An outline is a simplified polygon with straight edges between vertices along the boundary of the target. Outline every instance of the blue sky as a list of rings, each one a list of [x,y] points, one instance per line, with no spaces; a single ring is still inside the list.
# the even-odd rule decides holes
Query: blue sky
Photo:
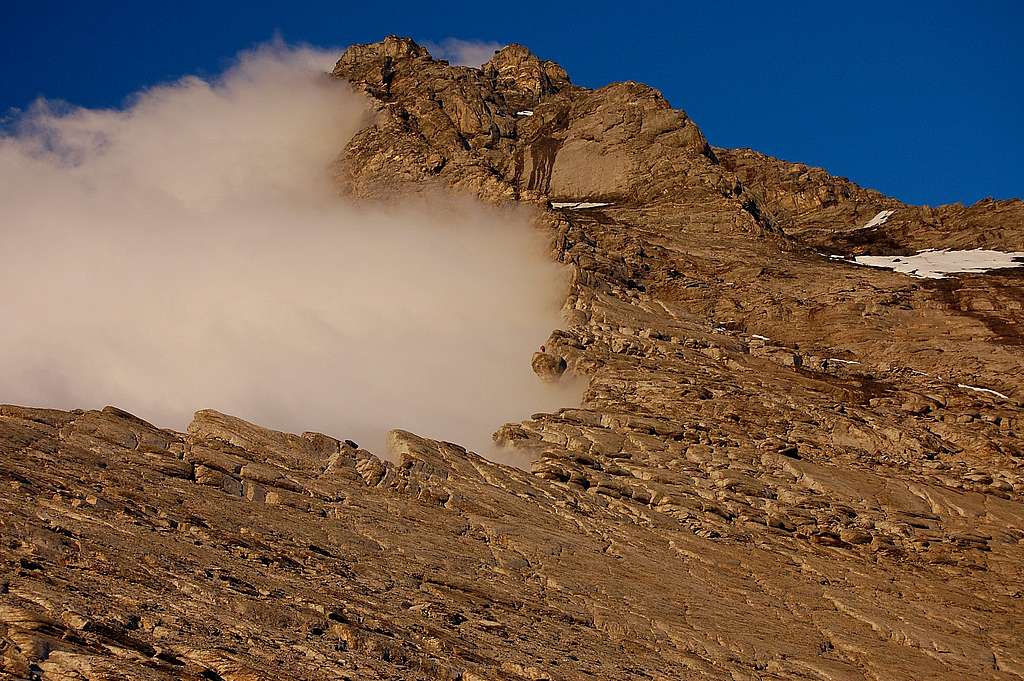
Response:
[[[814,164],[910,202],[931,204],[1024,196],[1024,2],[965,2],[615,3],[443,3],[251,2],[244,5],[213,2],[62,2],[6,0],[0,30],[0,113],[25,106],[40,95],[90,107],[117,106],[136,89],[187,74],[216,74],[240,50],[280,33],[286,41],[333,47],[377,40],[390,32],[439,43],[446,38],[526,44],[541,56],[563,64],[577,84],[594,87],[618,80],[637,80],[659,88],[673,105],[685,109],[718,146],[748,146],[785,159]]]

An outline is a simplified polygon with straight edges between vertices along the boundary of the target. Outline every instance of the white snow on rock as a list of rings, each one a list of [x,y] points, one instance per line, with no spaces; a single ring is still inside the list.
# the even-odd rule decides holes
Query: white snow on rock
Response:
[[[529,117],[534,115],[534,112],[530,110],[525,110],[516,112],[517,117],[518,116],[525,116]]]
[[[849,365],[859,365],[861,362],[856,361],[840,359],[836,358],[826,358],[826,361],[830,362],[834,362]]]
[[[885,223],[895,212],[895,210],[882,210],[873,217],[869,222],[864,225],[861,229],[865,229],[878,226]]]
[[[953,273],[984,273],[994,269],[1024,267],[1024,252],[1005,252],[981,249],[967,250],[933,250],[929,249],[910,256],[856,256],[852,261],[865,266],[889,269],[916,277],[937,279]]]
[[[567,209],[574,210],[594,208],[609,206],[612,203],[586,202],[552,202],[551,207],[555,209]]]
[[[771,339],[767,337],[757,334],[752,334],[750,337],[753,339],[768,341]]]
[[[990,389],[967,385],[968,384],[957,384],[957,388],[958,387],[966,389],[977,392],[989,394],[999,397],[1003,399],[1009,399],[1007,395],[1001,393]]]

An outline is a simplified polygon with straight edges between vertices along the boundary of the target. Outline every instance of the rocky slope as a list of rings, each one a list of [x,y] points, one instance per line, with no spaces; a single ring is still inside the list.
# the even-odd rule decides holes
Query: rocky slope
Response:
[[[927,281],[830,259],[822,253],[901,253],[940,247],[1024,249],[1024,203],[985,201],[973,206],[913,207],[815,169],[742,150],[712,148],[689,117],[647,86],[621,82],[594,91],[572,85],[564,70],[518,46],[505,47],[480,69],[448,66],[408,39],[393,38],[347,50],[332,73],[366,94],[375,114],[340,155],[334,170],[342,191],[370,199],[430,189],[473,193],[485,201],[534,203],[555,257],[573,270],[564,321],[532,364],[549,381],[567,369],[590,380],[584,405],[498,428],[495,439],[535,457],[530,473],[494,464],[451,444],[393,431],[390,461],[326,434],[280,434],[213,411],[199,411],[185,434],[159,429],[117,409],[65,412],[9,406],[0,408],[4,580],[0,585],[0,667],[13,678],[387,679],[1021,679],[1024,675],[1024,461],[1020,274],[1010,270]],[[865,227],[882,210],[894,211],[884,223]],[[610,204],[588,208],[556,207],[578,201]]]

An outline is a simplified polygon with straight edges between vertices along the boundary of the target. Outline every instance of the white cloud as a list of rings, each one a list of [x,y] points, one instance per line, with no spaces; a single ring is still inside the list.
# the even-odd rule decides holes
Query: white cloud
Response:
[[[371,444],[380,452],[384,430],[396,427],[486,450],[490,433],[504,422],[579,401],[579,387],[542,385],[529,369],[532,350],[560,323],[559,307],[566,288],[564,273],[549,260],[525,213],[447,199],[370,207],[338,199],[327,169],[366,117],[365,103],[345,85],[322,75],[337,55],[276,46],[249,52],[215,83],[193,78],[141,92],[126,111],[76,109],[56,115],[41,101],[0,142],[0,233],[5,261],[0,276],[0,402],[67,408],[117,405],[164,426],[182,428],[197,408],[214,408],[282,430],[317,430]]]
[[[496,51],[502,48],[504,44],[491,41],[477,41],[454,38],[447,38],[438,43],[428,41],[423,44],[434,58],[446,60],[453,65],[479,67],[491,59]]]

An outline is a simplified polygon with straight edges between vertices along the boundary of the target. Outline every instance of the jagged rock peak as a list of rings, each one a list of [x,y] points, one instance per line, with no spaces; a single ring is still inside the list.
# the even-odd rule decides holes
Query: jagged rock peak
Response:
[[[447,62],[434,59],[427,50],[410,38],[391,35],[379,42],[353,45],[346,49],[333,70],[333,76],[351,81],[387,88],[391,79],[403,63],[415,62],[430,63],[442,68]],[[557,92],[572,84],[565,69],[553,61],[540,59],[523,45],[511,44],[499,50],[479,71],[498,87],[529,93],[536,97]]]
[[[392,60],[411,58],[432,58],[427,49],[421,46],[410,38],[393,35],[389,35],[383,40],[373,43],[353,45],[347,48],[338,62],[338,66],[365,63],[369,61]]]
[[[523,45],[511,44],[499,50],[479,69],[449,66],[446,62],[435,60],[410,39],[390,37],[381,43],[349,47],[332,74],[366,94],[379,113],[373,127],[357,134],[333,171],[344,192],[367,196],[393,191],[397,186],[409,191],[435,182],[494,201],[587,197],[608,201],[667,195],[680,182],[701,181],[720,193],[735,184],[731,178],[722,178],[702,132],[682,110],[674,109],[654,88],[631,82],[614,84],[595,90],[574,86],[562,66],[539,58]]]
[[[552,61],[540,59],[524,46],[519,44],[510,44],[497,51],[494,57],[482,66],[483,72],[496,78],[501,85],[513,87],[517,89],[530,91],[538,95],[556,92],[563,87],[571,84],[567,73],[564,68]]]
[[[345,79],[354,83],[361,82],[372,90],[380,90],[386,92],[390,89],[390,84],[395,74],[396,64],[415,60],[429,63],[434,61],[428,51],[410,38],[391,35],[381,41],[374,43],[353,45],[346,49],[336,64],[332,73],[334,77]]]

